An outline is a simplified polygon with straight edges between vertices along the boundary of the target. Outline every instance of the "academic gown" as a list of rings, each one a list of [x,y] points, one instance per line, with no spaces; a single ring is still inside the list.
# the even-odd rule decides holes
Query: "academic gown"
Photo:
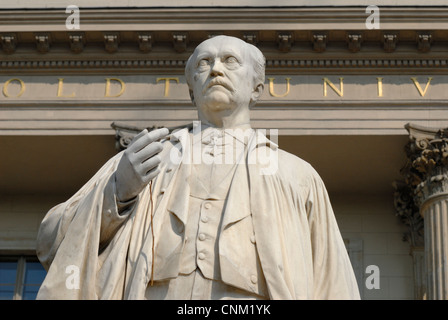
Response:
[[[177,277],[188,211],[190,163],[185,159],[191,159],[191,138],[187,128],[171,133],[163,144],[161,172],[139,195],[135,203],[123,215],[118,214],[114,196],[115,192],[114,173],[121,158],[122,152],[110,159],[78,192],[65,202],[51,209],[42,221],[37,240],[37,255],[48,272],[38,294],[38,299],[143,299],[152,275],[157,279]],[[249,143],[247,160],[236,168],[225,207],[219,246],[219,257],[222,282],[249,291],[253,290],[244,262],[244,253],[239,250],[240,240],[238,236],[245,217],[251,215],[258,254],[265,279],[270,299],[359,299],[359,293],[354,273],[323,182],[311,165],[299,158],[280,149],[259,131]],[[172,232],[167,232],[162,226],[169,214]],[[154,267],[152,252],[154,246],[155,250]],[[160,230],[165,230],[162,238]]]

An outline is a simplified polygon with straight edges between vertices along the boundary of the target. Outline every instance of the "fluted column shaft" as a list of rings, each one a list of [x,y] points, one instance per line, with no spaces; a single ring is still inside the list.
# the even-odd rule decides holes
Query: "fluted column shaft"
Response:
[[[424,247],[411,247],[411,255],[413,259],[414,283],[414,299],[419,300],[426,300],[426,285],[427,281],[426,276],[426,272]]]
[[[408,162],[402,170],[406,177],[406,184],[411,190],[413,202],[424,221],[424,245],[426,284],[426,298],[430,300],[448,300],[448,129],[433,129],[410,124],[405,126],[409,133],[410,141],[406,147]]]
[[[421,213],[425,221],[425,259],[427,275],[427,298],[431,300],[448,300],[448,209],[448,193],[438,194],[428,199],[421,207]]]

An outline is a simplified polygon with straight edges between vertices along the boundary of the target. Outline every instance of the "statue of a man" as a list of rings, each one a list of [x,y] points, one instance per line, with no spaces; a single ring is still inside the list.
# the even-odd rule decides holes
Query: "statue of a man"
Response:
[[[135,137],[127,149],[109,160],[72,198],[50,210],[42,222],[38,237],[38,257],[48,272],[37,299],[346,299],[359,299],[359,294],[353,271],[322,180],[308,163],[280,149],[260,131],[251,129],[249,111],[263,93],[265,60],[263,55],[256,47],[236,38],[218,35],[201,43],[187,62],[186,77],[192,101],[198,110],[199,124],[170,133],[165,129],[150,131],[144,130]]]

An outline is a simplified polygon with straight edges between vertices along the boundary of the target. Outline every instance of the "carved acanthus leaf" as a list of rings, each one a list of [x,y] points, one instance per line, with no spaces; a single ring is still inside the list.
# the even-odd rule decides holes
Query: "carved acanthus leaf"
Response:
[[[405,176],[406,181],[414,190],[414,196],[417,204],[423,203],[425,199],[435,194],[448,191],[448,129],[433,130],[419,126],[407,124],[406,128],[409,132],[410,138],[409,142],[405,149],[407,154],[408,162],[402,170],[402,172]]]

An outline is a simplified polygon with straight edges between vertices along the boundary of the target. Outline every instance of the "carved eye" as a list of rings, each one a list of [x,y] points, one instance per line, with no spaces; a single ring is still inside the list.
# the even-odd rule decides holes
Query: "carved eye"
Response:
[[[239,63],[239,62],[237,58],[233,56],[230,56],[225,59],[225,63],[230,64],[234,64]]]
[[[205,67],[209,65],[210,64],[208,59],[201,59],[198,63],[198,67]]]

